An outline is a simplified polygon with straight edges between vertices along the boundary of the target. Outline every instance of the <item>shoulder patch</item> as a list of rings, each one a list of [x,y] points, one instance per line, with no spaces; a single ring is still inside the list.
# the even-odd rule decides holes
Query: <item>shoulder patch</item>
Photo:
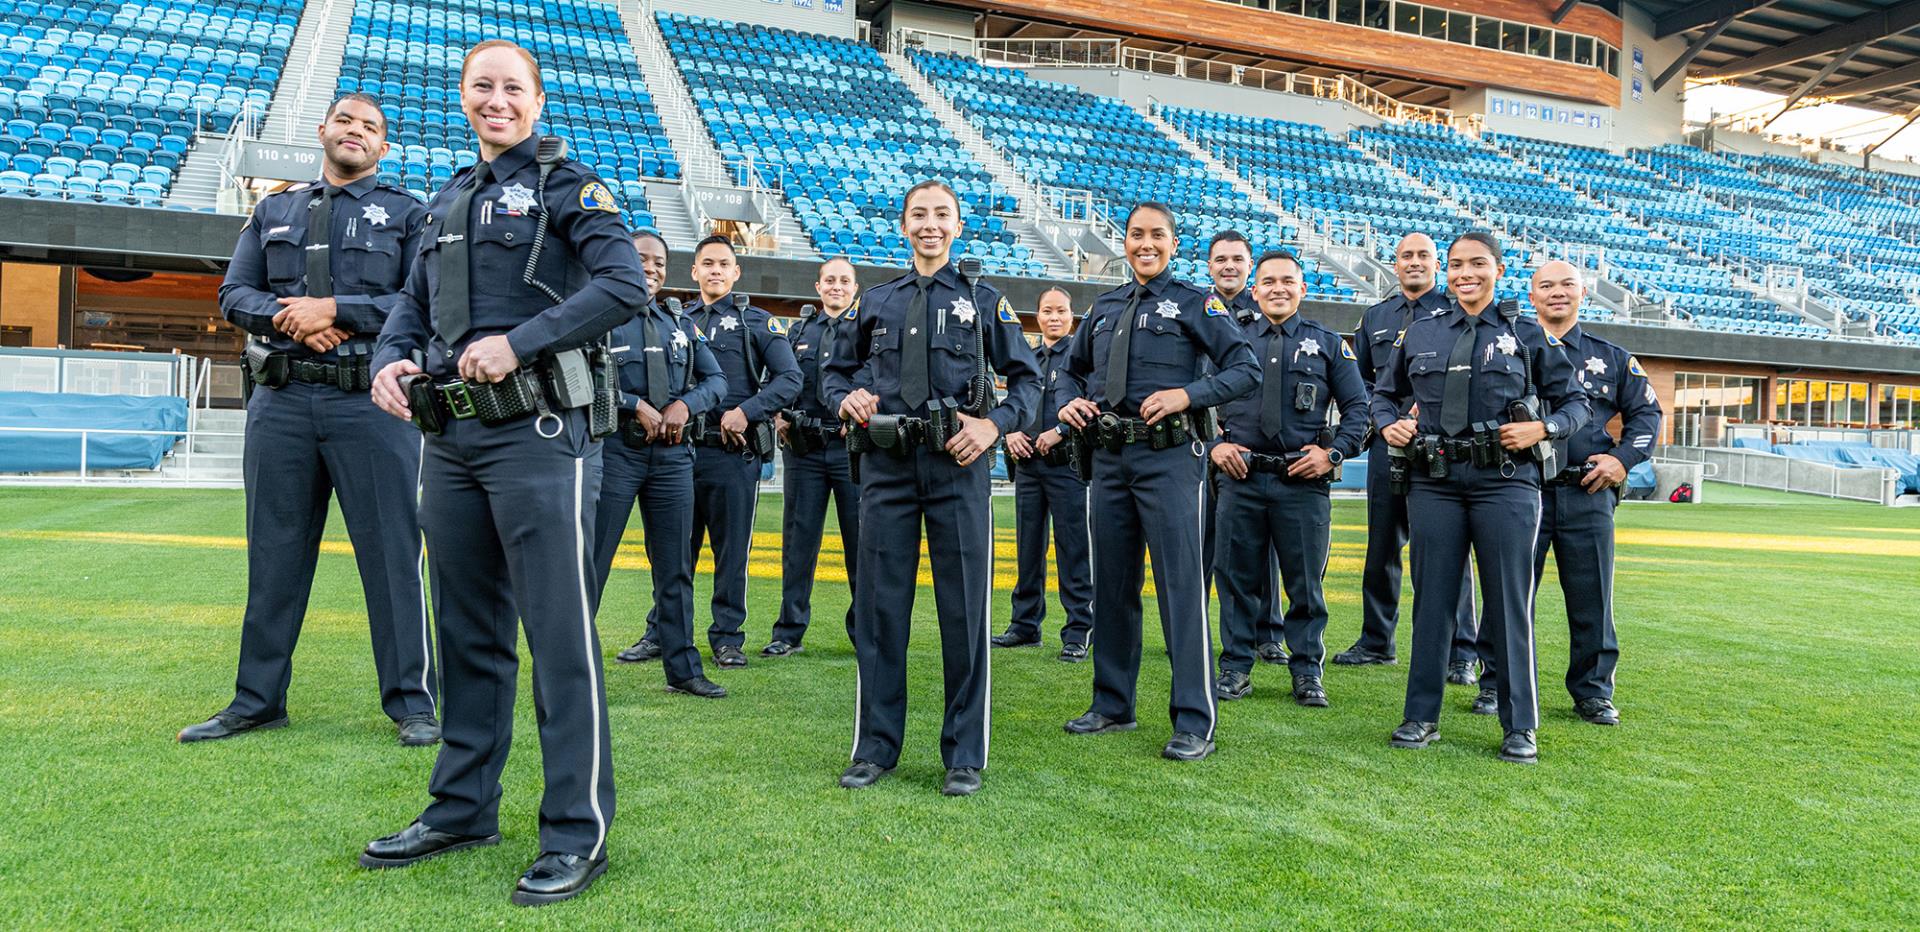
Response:
[[[583,184],[578,195],[581,209],[613,213],[618,213],[619,209],[610,190],[601,182],[594,181]]]
[[[783,335],[788,331],[779,319],[769,315],[767,319],[768,328],[771,333]]]
[[[1005,323],[1017,323],[1017,319],[1014,312],[1005,296],[1001,296],[997,306],[997,316],[999,321]]]
[[[1224,304],[1217,295],[1209,294],[1206,300],[1205,309],[1206,316],[1213,317],[1226,316],[1228,312]]]
[[[1628,369],[1629,373],[1635,376],[1646,378],[1647,373],[1639,362],[1636,357],[1629,355],[1628,362]]]
[[[696,324],[691,324],[695,336],[702,342],[706,342],[707,338],[703,330]]]
[[[1357,360],[1355,354],[1347,340],[1341,339],[1340,342],[1342,357],[1349,360]]]

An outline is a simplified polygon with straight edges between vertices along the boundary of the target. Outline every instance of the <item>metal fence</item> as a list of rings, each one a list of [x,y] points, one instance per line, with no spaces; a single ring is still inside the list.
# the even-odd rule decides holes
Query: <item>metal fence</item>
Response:
[[[1655,449],[1656,459],[1703,464],[1711,467],[1711,478],[1737,485],[1888,505],[1894,504],[1899,492],[1899,474],[1890,468],[1844,467],[1752,450],[1735,448],[1666,446]]]

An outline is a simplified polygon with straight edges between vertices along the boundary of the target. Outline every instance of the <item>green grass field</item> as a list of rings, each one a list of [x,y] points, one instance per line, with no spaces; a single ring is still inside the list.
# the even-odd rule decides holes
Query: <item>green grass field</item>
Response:
[[[908,746],[897,773],[869,791],[839,790],[853,720],[854,662],[838,621],[846,601],[838,552],[826,555],[806,654],[712,675],[735,693],[720,703],[664,694],[658,664],[607,668],[620,810],[609,840],[612,871],[584,898],[535,912],[508,905],[512,880],[534,855],[540,777],[530,689],[523,686],[502,815],[505,843],[400,871],[369,872],[354,865],[364,841],[404,826],[422,808],[433,751],[399,748],[377,705],[361,598],[343,526],[333,526],[294,669],[290,729],[205,745],[175,745],[174,731],[221,708],[230,696],[245,578],[239,492],[0,489],[0,927],[469,928],[498,924],[699,928],[1573,926],[1912,928],[1920,924],[1920,660],[1920,512],[1741,494],[1715,485],[1701,507],[1626,506],[1620,512],[1618,701],[1626,724],[1606,730],[1576,720],[1563,688],[1566,625],[1551,576],[1539,612],[1542,763],[1532,769],[1497,762],[1498,723],[1465,713],[1472,690],[1454,688],[1437,746],[1424,753],[1390,750],[1407,668],[1329,668],[1330,710],[1302,710],[1286,699],[1284,668],[1259,668],[1252,698],[1222,706],[1218,755],[1198,765],[1162,761],[1168,669],[1155,649],[1144,664],[1139,732],[1074,739],[1059,725],[1087,707],[1091,667],[1058,664],[1051,649],[995,653],[993,759],[981,794],[957,801],[937,795],[940,676],[930,590],[917,603]],[[1329,647],[1342,649],[1357,634],[1363,505],[1336,503]],[[639,635],[648,601],[636,522],[599,619],[607,656]],[[762,646],[778,594],[778,497],[762,500],[748,649]],[[1000,499],[997,623],[1003,625],[1011,564],[1011,501]]]

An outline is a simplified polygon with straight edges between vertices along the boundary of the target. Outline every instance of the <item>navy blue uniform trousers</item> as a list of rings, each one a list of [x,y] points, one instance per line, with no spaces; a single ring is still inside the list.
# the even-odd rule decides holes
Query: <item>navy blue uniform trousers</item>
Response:
[[[1537,728],[1537,689],[1532,626],[1534,548],[1541,512],[1539,469],[1535,464],[1513,464],[1514,477],[1503,478],[1498,468],[1450,462],[1450,475],[1443,480],[1415,474],[1407,501],[1411,519],[1411,562],[1414,588],[1413,641],[1405,707],[1406,720],[1438,722],[1451,648],[1458,638],[1458,609],[1470,545],[1478,573],[1484,607],[1480,634],[1492,671],[1481,678],[1481,685],[1499,693],[1499,718],[1507,731]]]
[[[598,593],[603,597],[619,545],[637,502],[643,522],[645,549],[651,572],[652,605],[649,612],[656,622],[653,634],[662,648],[663,667],[668,683],[677,683],[704,674],[700,656],[693,642],[693,552],[689,546],[692,522],[694,453],[689,446],[654,444],[637,451],[616,438],[603,442],[603,480],[596,516],[594,554]]]
[[[517,685],[516,618],[524,630],[533,668],[533,694],[540,737],[545,790],[540,809],[540,851],[599,857],[614,813],[614,790],[600,646],[594,622],[595,582],[589,565],[602,473],[601,444],[588,436],[585,410],[561,411],[562,431],[551,439],[537,435],[533,418],[490,427],[475,420],[455,420],[426,443],[421,516],[427,540],[432,594],[444,662],[443,744],[429,782],[434,800],[419,819],[433,829],[485,836],[498,830],[500,775],[508,757]]]
[[[1088,484],[1082,481],[1072,464],[1051,465],[1036,457],[1019,461],[1014,467],[1014,488],[1016,504],[1016,584],[1012,594],[1012,613],[1008,632],[1023,636],[1039,634],[1046,615],[1048,527],[1051,522],[1059,598],[1067,618],[1060,635],[1063,644],[1086,644],[1091,633],[1093,596],[1090,557]]]
[[[723,646],[741,647],[744,643],[747,579],[762,462],[740,451],[719,447],[703,446],[695,448],[693,506],[689,538],[691,554],[696,556],[711,531],[714,566],[708,637],[710,647],[716,651]],[[655,610],[649,614],[646,638],[664,646]]]
[[[1570,661],[1566,676],[1566,687],[1575,702],[1591,698],[1612,698],[1618,650],[1613,618],[1614,514],[1620,495],[1611,489],[1591,494],[1576,484],[1550,485],[1543,488],[1541,521],[1534,556],[1535,598],[1549,549],[1553,552],[1570,628]]]
[[[273,720],[285,715],[292,656],[306,611],[331,496],[337,494],[351,541],[365,598],[382,709],[391,719],[434,711],[430,635],[421,572],[421,535],[416,513],[422,438],[410,425],[380,411],[365,392],[345,392],[333,386],[293,382],[280,389],[257,388],[248,405],[243,454],[249,575],[235,696],[226,711],[255,720]]]
[[[860,490],[850,477],[844,441],[830,441],[825,448],[802,455],[784,451],[783,500],[782,606],[770,637],[799,647],[810,623],[812,594],[830,496],[836,512],[850,593],[854,590],[858,563]],[[844,623],[850,640],[853,632],[854,613],[851,599]]]
[[[1330,551],[1330,500],[1327,482],[1287,482],[1272,474],[1252,473],[1243,481],[1221,475],[1216,574],[1221,600],[1222,669],[1249,674],[1256,659],[1256,638],[1278,600],[1272,563],[1276,553],[1287,605],[1282,626],[1292,674],[1321,676],[1324,659],[1324,634],[1329,616],[1321,584]]]
[[[1212,739],[1216,714],[1211,630],[1201,569],[1207,476],[1204,460],[1191,444],[1155,451],[1144,444],[1130,444],[1119,451],[1095,450],[1090,494],[1095,598],[1093,631],[1094,691],[1091,710],[1117,721],[1136,721],[1135,702],[1142,647],[1142,594],[1147,555],[1151,555],[1162,630],[1173,670],[1169,711],[1174,730]]]
[[[1390,493],[1387,445],[1377,434],[1370,443],[1367,474],[1368,532],[1362,584],[1362,631],[1357,645],[1390,656],[1396,655],[1395,638],[1402,592],[1402,552],[1409,542],[1408,499]],[[1452,661],[1472,663],[1476,658],[1476,637],[1479,621],[1476,617],[1472,575],[1469,567],[1459,584]]]
[[[945,691],[941,755],[945,767],[986,767],[990,729],[990,614],[993,556],[993,522],[988,464],[983,459],[963,469],[949,456],[919,447],[902,457],[878,451],[861,457],[860,579],[854,595],[855,617],[853,637],[858,674],[853,758],[892,768],[898,761],[905,728],[907,651],[919,571],[923,520],[940,634]]]

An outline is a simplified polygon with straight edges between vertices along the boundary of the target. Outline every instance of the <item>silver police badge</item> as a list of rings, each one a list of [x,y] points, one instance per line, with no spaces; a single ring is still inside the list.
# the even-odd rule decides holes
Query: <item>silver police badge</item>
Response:
[[[504,187],[498,201],[507,211],[525,211],[531,209],[535,203],[535,196],[533,191],[521,184],[516,183]]]
[[[1518,346],[1518,342],[1511,333],[1503,333],[1495,341],[1494,346],[1502,353],[1509,355],[1513,355],[1517,352]]]
[[[724,316],[717,321],[717,325],[720,329],[728,331],[734,330],[740,326],[740,322],[736,317],[730,316]]]
[[[1164,318],[1171,319],[1175,319],[1179,317],[1180,310],[1176,302],[1169,300],[1163,300],[1155,307],[1155,313]]]
[[[970,301],[965,298],[956,298],[948,311],[953,318],[961,323],[970,324],[975,320],[976,310]]]
[[[1606,364],[1604,360],[1598,357],[1588,357],[1585,361],[1585,371],[1595,375],[1604,375],[1607,370]]]
[[[368,204],[363,209],[362,217],[369,222],[369,226],[383,226],[390,218],[388,212],[380,204]]]

